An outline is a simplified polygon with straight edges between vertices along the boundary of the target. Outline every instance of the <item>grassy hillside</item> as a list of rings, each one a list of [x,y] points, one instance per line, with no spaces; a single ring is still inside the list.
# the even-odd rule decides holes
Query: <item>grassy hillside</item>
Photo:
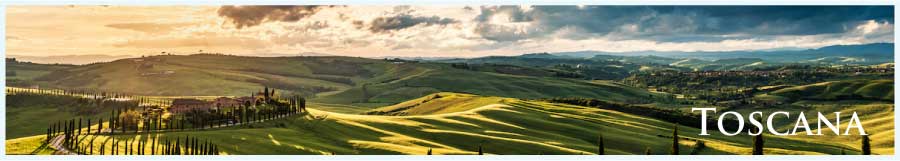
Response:
[[[200,54],[196,55],[167,55],[127,59],[60,69],[34,77],[33,80],[44,87],[68,89],[86,88],[120,92],[141,95],[164,96],[216,96],[220,95],[243,96],[259,91],[261,86],[268,86],[277,89],[279,94],[301,94],[309,97],[316,96],[312,101],[330,104],[340,104],[369,107],[385,106],[416,98],[437,92],[453,92],[519,98],[586,97],[619,101],[631,101],[648,100],[651,94],[643,90],[613,83],[598,84],[579,79],[558,78],[553,76],[554,71],[528,67],[506,66],[491,66],[482,70],[459,69],[450,64],[342,57],[248,57],[224,55]]]
[[[502,97],[487,97],[468,94],[464,94],[445,92],[428,95],[420,98],[388,106],[379,108],[368,111],[366,114],[381,115],[426,115],[450,113],[465,111],[492,104],[503,99]]]
[[[55,71],[35,79],[52,87],[65,88],[87,88],[100,89],[145,95],[166,95],[170,96],[189,95],[247,95],[258,90],[260,86],[268,86],[294,93],[309,95],[313,93],[341,90],[350,86],[358,79],[369,77],[375,70],[367,70],[368,66],[379,63],[386,64],[378,60],[343,57],[293,57],[287,58],[251,57],[200,54],[202,55],[177,56],[173,55],[126,59],[105,63],[93,64]]]
[[[142,140],[152,137],[173,139],[186,136],[206,138],[217,143],[224,154],[335,154],[339,155],[360,154],[408,154],[423,155],[431,148],[435,154],[474,154],[480,144],[486,154],[593,154],[597,151],[596,144],[598,135],[603,134],[607,154],[643,154],[647,147],[655,154],[669,154],[673,124],[655,119],[595,108],[507,98],[486,97],[463,94],[439,93],[448,96],[435,99],[426,97],[419,100],[452,102],[456,99],[469,100],[474,99],[483,101],[479,107],[456,104],[459,110],[428,113],[436,104],[418,106],[406,109],[411,112],[419,111],[420,115],[408,116],[361,115],[336,113],[312,109],[310,115],[293,117],[245,127],[234,127],[214,130],[164,133],[149,135],[115,135],[115,139],[135,139]],[[681,154],[688,154],[697,149],[696,154],[750,154],[751,136],[725,136],[715,133],[710,136],[698,136],[698,129],[679,126]],[[857,145],[849,142],[832,141],[798,138],[785,138],[766,135],[766,154],[838,154],[845,148],[849,154],[857,154]],[[94,141],[96,151],[100,144],[108,144],[111,138],[107,136],[89,136],[84,139]],[[697,141],[703,141],[706,148],[696,148]],[[7,142],[8,146],[19,142]],[[883,154],[893,154],[885,150]]]
[[[94,120],[101,118],[108,118],[110,112],[113,106],[121,103],[105,102],[102,108],[96,108],[99,106],[94,102],[69,96],[51,95],[33,95],[29,96],[13,95],[6,95],[6,138],[16,138],[47,133],[46,129],[50,124],[75,118],[94,118]]]
[[[772,95],[784,97],[795,100],[802,99],[827,100],[846,100],[857,99],[880,100],[892,101],[894,98],[894,93],[893,88],[894,81],[889,79],[884,79],[880,80],[849,80],[825,82],[813,84],[782,89],[769,93]]]
[[[396,77],[387,81],[379,81],[357,86],[346,91],[316,99],[314,101],[343,104],[353,104],[363,106],[383,106],[395,104],[403,101],[416,98],[437,92],[451,92],[504,97],[525,98],[584,97],[615,101],[629,101],[633,102],[648,101],[656,95],[639,88],[635,88],[612,82],[598,83],[576,79],[545,77],[538,77],[481,72],[476,72],[453,68],[445,64],[423,64],[427,69],[416,74],[403,77]]]
[[[6,64],[6,84],[9,86],[27,86],[38,85],[32,80],[41,76],[52,72],[52,71],[74,67],[76,66],[72,65],[44,64],[39,64],[27,62],[14,61],[13,59],[7,59]]]
[[[812,129],[816,131],[815,123],[819,121],[816,113],[821,112],[831,122],[836,122],[836,117],[833,112],[841,112],[841,127],[846,127],[851,116],[855,112],[860,116],[863,126],[872,139],[873,153],[893,153],[894,135],[894,103],[893,80],[864,80],[849,80],[825,82],[781,89],[765,94],[758,95],[753,99],[760,100],[776,100],[787,104],[769,107],[746,109],[736,109],[740,112],[745,113],[756,111],[761,111],[767,114],[778,111],[790,111],[794,113],[804,112],[812,125]],[[861,137],[857,136],[834,136],[830,129],[824,128],[822,132],[832,134],[814,138],[796,137],[802,139],[807,139],[811,141],[824,139],[831,140],[850,146],[859,144]],[[780,131],[785,131],[793,129],[796,120],[784,119],[775,123]],[[851,130],[851,134],[857,132]]]
[[[5,145],[7,155],[49,155],[53,154],[56,150],[43,143],[46,138],[44,135],[39,135],[35,136],[25,137],[20,138],[10,139],[6,140],[6,147]]]

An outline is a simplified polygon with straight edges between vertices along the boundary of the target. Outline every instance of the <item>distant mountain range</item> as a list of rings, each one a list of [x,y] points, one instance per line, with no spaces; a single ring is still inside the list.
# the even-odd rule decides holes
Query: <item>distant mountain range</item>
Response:
[[[709,51],[693,52],[671,51],[647,51],[625,52],[582,51],[569,52],[549,53],[552,55],[564,57],[585,58],[591,58],[600,55],[623,56],[656,56],[672,58],[689,58],[709,60],[744,58],[758,58],[767,61],[782,63],[804,61],[829,57],[825,60],[844,60],[848,58],[870,64],[875,64],[893,62],[894,56],[894,43],[872,43],[874,44],[850,45],[840,45],[828,46],[816,49],[798,50],[794,49],[774,50],[744,51]]]
[[[866,64],[877,64],[893,62],[894,58],[894,43],[874,43],[873,44],[851,45],[836,45],[813,49],[781,48],[777,49],[746,51],[705,51],[695,52],[673,51],[646,51],[624,52],[583,51],[525,54],[511,57],[526,58],[563,59],[600,59],[615,60],[627,62],[644,63],[669,64],[687,59],[700,59],[691,61],[713,61],[723,59],[757,58],[769,63],[843,63]],[[120,59],[138,57],[129,55],[74,55],[52,56],[38,56],[8,55],[7,58],[15,58],[20,61],[44,64],[73,64],[78,65],[99,62],[106,62]],[[305,52],[296,54],[280,54],[276,53],[244,55],[247,56],[272,57],[307,56],[340,56],[329,54]],[[376,59],[387,58],[391,59],[395,58],[411,60],[457,60],[465,58],[443,57],[397,57],[387,56],[385,57],[376,57]],[[487,56],[473,59],[504,57],[502,56]]]
[[[617,75],[621,76],[628,75],[623,71],[633,71],[637,69],[641,71],[656,70],[748,70],[773,67],[788,64],[819,65],[872,65],[888,63],[893,63],[893,43],[874,43],[876,44],[852,45],[843,45],[829,46],[816,49],[799,50],[792,48],[782,48],[785,50],[746,51],[698,52],[657,51],[619,52],[585,51],[550,53],[534,53],[515,56],[491,56],[475,58],[460,58],[435,60],[440,62],[455,63],[484,64],[507,64],[525,66],[557,67],[562,64],[585,67],[600,68],[593,71],[595,72],[583,71],[580,73],[596,73],[588,76],[594,78],[604,75]]]

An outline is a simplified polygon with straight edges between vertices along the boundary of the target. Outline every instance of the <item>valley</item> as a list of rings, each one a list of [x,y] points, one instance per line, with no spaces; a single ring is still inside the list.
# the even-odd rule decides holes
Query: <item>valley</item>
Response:
[[[203,154],[241,155],[250,154],[276,155],[287,154],[337,155],[379,154],[464,154],[591,155],[604,148],[604,154],[623,155],[646,154],[668,154],[675,137],[681,150],[678,154],[753,154],[753,137],[744,133],[729,137],[710,129],[712,135],[700,135],[698,114],[690,109],[702,107],[747,114],[758,111],[766,116],[775,112],[805,113],[809,122],[818,122],[816,113],[842,112],[840,120],[850,120],[850,113],[857,113],[871,140],[871,151],[875,154],[893,155],[893,97],[893,63],[870,59],[881,56],[864,53],[865,61],[829,61],[834,55],[801,58],[811,61],[779,62],[755,57],[691,58],[645,55],[580,55],[569,53],[551,53],[430,60],[406,59],[379,59],[333,56],[260,57],[201,53],[189,55],[154,55],[79,65],[39,64],[7,59],[7,154],[51,154],[61,149],[49,145],[47,139],[66,139],[65,146],[80,154],[181,154],[159,148],[174,148],[178,140],[190,141]],[[779,136],[766,133],[764,153],[778,155],[862,154],[861,135],[801,135]],[[795,119],[777,119],[773,124],[776,131],[793,130]],[[175,102],[200,102],[201,110],[191,110],[191,104]],[[51,133],[61,124],[68,127],[60,133]],[[842,121],[837,128],[846,129],[849,122]],[[832,121],[835,115],[826,115]]]

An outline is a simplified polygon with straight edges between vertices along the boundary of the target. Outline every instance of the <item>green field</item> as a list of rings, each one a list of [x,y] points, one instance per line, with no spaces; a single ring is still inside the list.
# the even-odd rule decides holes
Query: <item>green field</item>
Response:
[[[424,73],[387,82],[370,84],[365,87],[358,86],[337,94],[321,97],[314,100],[322,102],[344,104],[353,104],[363,106],[383,106],[395,104],[403,101],[416,98],[436,92],[445,92],[468,93],[472,94],[530,99],[560,97],[583,97],[617,101],[632,101],[649,100],[661,94],[653,94],[642,89],[630,87],[613,82],[597,83],[582,80],[559,78],[523,76],[483,72],[475,72],[445,67],[439,67],[442,69],[425,71]]]
[[[755,99],[764,100],[777,100],[787,103],[773,107],[745,109],[737,109],[738,112],[747,113],[754,111],[760,111],[767,113],[778,111],[789,111],[793,113],[804,112],[810,123],[818,122],[817,112],[823,113],[831,122],[835,121],[834,112],[841,112],[842,127],[846,127],[852,113],[857,112],[865,129],[872,139],[873,152],[885,154],[891,154],[894,150],[894,127],[893,80],[844,80],[819,83],[780,89],[767,94],[758,95]],[[812,138],[795,137],[812,141],[823,139],[831,140],[850,146],[859,144],[861,137],[857,135],[849,136],[834,136],[833,134]],[[786,131],[793,128],[795,120],[786,119],[775,123],[780,131]],[[859,95],[862,100],[838,99],[839,96]],[[823,132],[832,132],[827,127]]]
[[[274,88],[282,96],[297,94],[308,97],[309,114],[248,125],[204,130],[137,135],[94,135],[81,138],[95,143],[95,151],[113,139],[170,139],[188,136],[207,139],[216,143],[223,154],[424,154],[431,148],[435,154],[474,154],[480,145],[487,154],[595,154],[598,135],[603,135],[607,154],[643,154],[648,147],[654,154],[669,154],[674,124],[657,118],[589,107],[538,101],[549,98],[586,98],[631,105],[690,112],[691,107],[716,105],[704,104],[681,104],[677,102],[701,102],[697,100],[676,99],[673,95],[630,86],[609,80],[586,80],[548,76],[551,70],[494,66],[480,70],[460,69],[445,63],[396,61],[345,57],[287,57],[269,58],[203,54],[183,56],[168,55],[117,60],[112,62],[77,66],[8,67],[13,71],[23,71],[14,79],[46,88],[75,89],[92,89],[123,92],[157,100],[180,98],[212,99],[221,96],[245,96],[257,92],[263,86]],[[815,123],[815,112],[842,112],[841,120],[848,120],[850,113],[857,112],[871,136],[873,152],[881,155],[894,154],[893,95],[893,79],[849,79],[786,87],[775,91],[754,93],[748,100],[779,103],[772,106],[738,106],[728,108],[745,114],[755,110],[769,113],[777,111],[804,112],[811,123]],[[59,96],[11,99],[7,95],[7,154],[50,154],[54,149],[41,146],[47,125],[59,120],[106,117],[109,113],[103,109],[91,114],[72,112],[94,107]],[[775,136],[766,134],[765,154],[772,154],[860,154],[860,136]],[[679,126],[681,154],[751,154],[751,135],[724,136],[715,131],[709,136],[699,136],[699,129],[686,126]],[[780,131],[791,129],[795,120],[781,119],[774,123]]]
[[[140,140],[155,137],[163,139],[187,136],[203,138],[216,142],[224,154],[411,154],[422,155],[431,147],[435,154],[473,154],[480,144],[488,154],[592,154],[597,151],[596,144],[598,135],[603,134],[607,154],[643,154],[646,148],[650,148],[655,154],[667,154],[670,147],[673,124],[655,119],[595,108],[507,98],[477,96],[465,94],[439,93],[442,97],[436,100],[431,96],[399,104],[412,104],[428,99],[432,101],[453,102],[458,98],[478,105],[450,104],[452,111],[428,112],[441,104],[425,104],[407,109],[406,116],[358,115],[329,112],[313,109],[310,114],[257,124],[247,127],[233,127],[203,131],[173,132],[150,135],[115,135],[115,139],[131,138]],[[766,154],[839,154],[842,148],[849,154],[858,154],[858,142],[849,139],[845,141],[821,140],[814,137],[779,137],[766,135]],[[699,149],[696,154],[750,154],[751,136],[724,136],[713,131],[711,136],[698,136],[700,129],[679,126],[681,153],[690,154],[697,140],[702,140],[706,148]],[[110,136],[89,136],[85,139],[94,140],[96,150],[103,143],[108,143]],[[891,144],[873,144],[877,148],[893,149]],[[894,154],[888,150],[875,152],[881,154]],[[18,141],[8,141],[7,144],[25,144]],[[892,119],[892,115],[880,115],[879,117]],[[885,139],[893,135],[881,135]]]
[[[42,134],[45,134],[48,126],[59,121],[82,118],[93,118],[95,122],[100,118],[108,118],[111,108],[102,108],[97,111],[88,113],[86,112],[78,112],[78,109],[95,109],[96,105],[83,102],[68,96],[44,96],[40,97],[27,97],[30,99],[21,99],[17,96],[17,100],[8,100],[6,108],[6,138],[16,138]]]
[[[634,88],[611,82],[603,83],[594,83],[583,80],[551,77],[529,74],[530,69],[522,68],[522,71],[504,71],[513,74],[457,69],[441,63],[401,62],[392,62],[384,60],[347,57],[249,57],[222,55],[199,54],[183,56],[171,55],[124,59],[111,62],[86,65],[47,71],[34,77],[30,81],[43,87],[66,89],[98,89],[138,95],[163,96],[244,96],[259,91],[261,85],[277,89],[280,95],[298,94],[313,97],[315,102],[350,105],[364,107],[377,107],[389,105],[424,96],[436,92],[452,92],[520,98],[585,97],[619,101],[646,101],[654,95],[642,89]],[[10,66],[9,71],[27,70]]]
[[[894,80],[883,79],[881,80],[848,80],[824,82],[808,85],[794,87],[782,89],[775,91],[769,94],[773,95],[796,99],[809,99],[832,100],[837,100],[842,98],[840,97],[860,97],[855,99],[886,100],[894,100],[894,94],[893,88]]]

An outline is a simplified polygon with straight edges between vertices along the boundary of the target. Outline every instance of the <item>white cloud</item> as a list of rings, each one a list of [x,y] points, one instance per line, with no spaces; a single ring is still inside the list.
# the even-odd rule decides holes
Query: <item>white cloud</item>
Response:
[[[754,50],[789,47],[814,48],[831,45],[893,42],[893,24],[889,22],[867,21],[851,27],[849,32],[812,35],[748,35],[734,34],[716,35],[716,41],[659,42],[648,39],[628,39],[622,38],[642,34],[643,30],[676,34],[698,29],[673,26],[641,26],[635,22],[613,27],[617,31],[602,35],[588,32],[582,28],[567,26],[548,32],[531,22],[513,21],[508,13],[495,14],[486,22],[476,22],[477,10],[467,10],[460,6],[413,6],[396,9],[392,6],[355,6],[327,8],[296,22],[270,22],[251,27],[237,29],[223,18],[216,15],[216,7],[174,7],[170,6],[148,7],[28,7],[14,6],[7,9],[8,29],[7,34],[21,38],[15,41],[7,41],[9,54],[28,55],[108,54],[117,55],[127,54],[138,55],[166,51],[180,53],[190,53],[199,50],[236,54],[271,53],[291,53],[314,52],[354,56],[453,56],[470,57],[490,55],[515,55],[524,53],[593,50],[620,52],[649,50],[670,51],[717,51]],[[459,21],[448,25],[418,25],[387,33],[374,33],[354,22],[363,22],[364,27],[375,18],[399,14],[397,12],[418,16],[437,16]],[[170,31],[162,33],[142,32],[105,27],[110,24],[178,24],[178,27],[160,27]],[[665,17],[660,20],[683,21],[678,23],[692,24],[689,17]],[[515,39],[515,42],[498,42],[491,39]],[[518,10],[529,11],[532,7],[520,6]],[[546,34],[537,37],[530,34]]]

